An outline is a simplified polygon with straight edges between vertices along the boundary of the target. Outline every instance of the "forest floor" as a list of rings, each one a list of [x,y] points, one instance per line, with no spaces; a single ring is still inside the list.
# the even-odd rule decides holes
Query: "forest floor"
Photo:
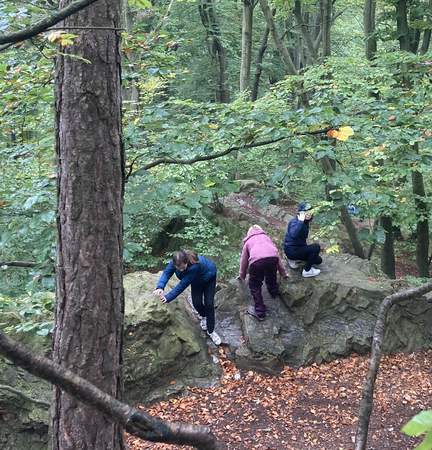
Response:
[[[368,366],[368,357],[355,355],[326,364],[297,369],[286,367],[279,376],[269,376],[250,371],[240,371],[225,356],[224,349],[220,347],[218,356],[223,369],[223,376],[219,386],[205,389],[191,388],[183,396],[156,403],[145,408],[151,414],[170,421],[180,421],[209,426],[217,438],[225,442],[229,450],[348,450],[353,448],[361,390]],[[399,450],[412,449],[418,440],[406,436],[399,430],[412,416],[424,409],[432,409],[432,369],[431,364],[432,350],[408,354],[399,354],[383,357],[375,390],[374,409],[371,422],[368,445],[368,450]],[[151,444],[129,436],[128,442],[132,450],[152,449],[157,450],[168,450],[190,448],[164,444]]]

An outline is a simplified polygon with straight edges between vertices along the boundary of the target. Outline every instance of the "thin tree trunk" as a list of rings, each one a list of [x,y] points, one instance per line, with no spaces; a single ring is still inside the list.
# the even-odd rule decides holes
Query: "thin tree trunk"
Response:
[[[417,220],[416,231],[417,236],[416,249],[416,259],[418,274],[421,277],[429,277],[429,265],[428,261],[429,255],[429,237],[428,214],[428,209],[425,192],[423,176],[419,171],[414,170],[411,174],[412,176],[412,187],[416,209],[416,216]],[[416,146],[418,150],[418,145],[416,142]]]
[[[219,23],[215,8],[214,0],[200,0],[199,9],[201,20],[207,32],[208,44],[209,53],[213,59],[217,61],[217,78],[216,101],[220,103],[230,103],[230,97],[227,72],[227,64],[226,51],[222,43]]]
[[[267,47],[268,43],[268,39],[270,31],[270,29],[267,25],[262,36],[259,49],[257,54],[256,63],[256,70],[252,87],[251,98],[253,102],[257,100],[258,96],[259,89],[259,85],[262,72],[262,64]]]
[[[425,54],[428,52],[431,40],[431,29],[427,29],[429,30],[425,30],[423,36],[422,45],[420,49],[420,54],[424,55]],[[432,8],[432,3],[431,5],[431,10]]]
[[[277,30],[275,25],[272,11],[271,11],[267,0],[260,0],[260,3],[262,11],[276,47],[280,55],[284,65],[288,74],[293,75],[297,74],[297,71],[288,50],[284,44]]]
[[[377,51],[377,40],[375,34],[375,22],[376,4],[376,0],[365,0],[364,13],[364,22],[365,44],[365,51],[367,60],[371,60],[374,58]]]
[[[253,18],[254,0],[243,0],[242,17],[242,35],[241,56],[240,79],[240,93],[249,90],[252,46]]]
[[[332,0],[320,0],[321,21],[322,41],[322,56],[327,57],[331,55],[331,37],[330,32],[331,28]]]
[[[309,31],[303,17],[301,5],[301,0],[295,0],[293,12],[302,37],[306,45],[307,50],[312,61],[315,62],[317,59],[317,53],[313,41],[312,35]]]
[[[383,247],[381,254],[381,269],[386,275],[392,279],[396,279],[395,272],[395,264],[394,243],[394,239],[392,218],[388,216],[382,216],[381,221],[385,234],[385,239]]]
[[[367,441],[370,418],[373,408],[373,401],[374,389],[380,363],[387,316],[389,310],[392,305],[400,301],[418,297],[432,291],[432,283],[428,283],[418,288],[412,288],[387,296],[382,302],[375,326],[372,343],[372,347],[369,365],[369,370],[364,384],[362,397],[359,410],[355,442],[355,450],[366,450]]]
[[[58,56],[56,72],[56,145],[58,169],[58,199],[57,298],[53,347],[53,358],[56,363],[71,370],[93,383],[113,397],[120,398],[122,394],[122,341],[123,311],[122,224],[124,157],[121,139],[121,94],[119,36],[118,30],[79,30],[79,36],[72,45],[62,49],[65,54],[77,55],[91,62],[86,63],[74,57]],[[106,416],[81,403],[59,388],[55,388],[52,424],[52,450],[73,450],[87,448],[118,450],[124,448],[122,431],[120,426],[109,421]],[[65,20],[64,26],[120,28],[120,0],[99,0],[85,10]],[[66,6],[70,0],[61,0],[60,7]]]
[[[341,221],[344,225],[348,234],[355,255],[365,260],[364,250],[358,237],[357,231],[347,210],[346,206],[342,206],[340,209],[340,215]],[[329,176],[332,176],[335,170],[335,161],[326,156],[321,159],[321,165],[325,174]],[[326,187],[327,197],[331,199],[328,193],[332,187],[327,183]]]

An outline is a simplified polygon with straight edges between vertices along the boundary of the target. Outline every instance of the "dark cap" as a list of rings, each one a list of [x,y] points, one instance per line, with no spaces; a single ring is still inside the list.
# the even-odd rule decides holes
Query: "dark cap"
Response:
[[[303,201],[304,202],[300,202],[298,206],[298,212],[300,212],[307,211],[312,209],[312,205],[310,203]]]

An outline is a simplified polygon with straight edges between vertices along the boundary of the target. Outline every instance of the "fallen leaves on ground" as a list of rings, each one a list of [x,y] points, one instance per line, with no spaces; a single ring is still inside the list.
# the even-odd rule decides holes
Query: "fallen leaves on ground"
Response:
[[[219,356],[224,375],[219,386],[205,389],[199,388],[190,388],[185,395],[156,403],[145,409],[151,414],[170,421],[179,421],[209,426],[216,436],[227,444],[228,449],[249,450],[294,449],[347,450],[353,447],[360,397],[368,366],[368,357],[354,356],[325,364],[296,369],[286,367],[279,376],[271,376],[249,371],[240,371],[225,357],[224,350],[220,348]],[[431,350],[409,354],[398,354],[384,357],[376,384],[374,408],[369,435],[369,450],[387,449],[398,450],[412,449],[417,441],[404,435],[399,431],[403,424],[421,410],[432,409]],[[128,443],[132,450],[152,449],[157,450],[170,450],[190,447],[150,443],[128,436]]]

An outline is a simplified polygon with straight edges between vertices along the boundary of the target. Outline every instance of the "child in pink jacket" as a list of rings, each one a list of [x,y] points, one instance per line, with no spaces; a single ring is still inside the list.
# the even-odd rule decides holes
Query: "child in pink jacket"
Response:
[[[259,225],[254,225],[249,228],[246,236],[243,241],[243,247],[240,260],[240,265],[239,278],[244,281],[249,267],[249,288],[256,306],[248,308],[247,312],[259,320],[264,320],[266,313],[266,308],[263,299],[261,290],[264,279],[270,295],[274,298],[279,294],[279,287],[277,281],[277,273],[278,269],[282,277],[288,277],[279,255],[278,249],[271,239]]]

